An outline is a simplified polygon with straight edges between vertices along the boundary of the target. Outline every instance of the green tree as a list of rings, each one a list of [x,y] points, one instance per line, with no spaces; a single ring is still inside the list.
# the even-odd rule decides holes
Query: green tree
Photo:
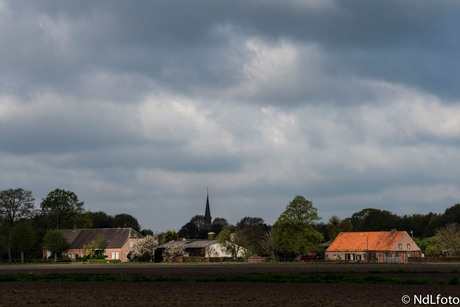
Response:
[[[41,205],[42,214],[46,215],[49,223],[48,228],[65,229],[73,228],[75,226],[82,228],[91,228],[91,223],[90,214],[84,211],[84,202],[80,201],[75,193],[61,189],[56,189],[49,193],[46,198],[42,200]]]
[[[334,240],[338,235],[341,232],[340,227],[341,220],[340,219],[338,216],[332,216],[329,220],[328,224],[326,226],[329,239],[330,240]]]
[[[261,243],[262,251],[263,249],[262,255],[266,256],[270,259],[275,259],[276,244],[273,237],[272,232],[272,230],[270,230],[265,233],[261,239]]]
[[[337,216],[332,216],[326,226],[329,239],[329,240],[333,240],[337,237],[340,232],[348,232],[352,230],[353,226],[350,221],[346,220],[342,220]]]
[[[263,239],[266,234],[268,230],[268,226],[265,224],[263,219],[259,217],[245,217],[236,224],[236,229],[235,233],[238,235],[241,245],[248,250],[249,253],[255,255],[264,255]]]
[[[443,221],[445,225],[453,223],[460,223],[460,204],[456,204],[446,209],[443,215]]]
[[[14,226],[13,230],[11,234],[11,244],[13,248],[17,249],[20,253],[21,259],[21,263],[24,263],[24,253],[30,251],[33,246],[35,242],[35,233],[30,222],[26,221],[23,221]]]
[[[418,214],[406,215],[402,216],[401,221],[401,226],[398,226],[398,229],[405,230],[410,234],[416,237],[421,238],[426,238],[425,231],[433,213],[427,214]],[[430,235],[430,236],[434,235],[434,229]]]
[[[172,230],[167,230],[163,237],[163,243],[168,243],[168,242],[177,240],[179,237],[176,231]]]
[[[195,223],[191,222],[189,222],[182,226],[178,233],[178,236],[184,238],[188,239],[192,239],[197,238],[199,231],[198,233],[198,229]]]
[[[238,233],[232,233],[230,229],[231,228],[226,228],[221,231],[217,237],[217,241],[221,244],[223,253],[224,252],[228,252],[233,256],[231,257],[235,259],[239,256],[238,255],[243,248],[242,244],[244,244],[244,243],[241,237]]]
[[[68,244],[65,235],[59,230],[55,229],[51,229],[49,230],[48,230],[44,238],[44,245],[48,251],[52,252],[54,255],[54,261],[57,262],[57,258],[58,254],[65,250],[66,250]]]
[[[321,250],[320,244],[323,240],[323,235],[314,229],[313,224],[321,218],[317,214],[317,209],[313,207],[312,202],[307,200],[302,196],[297,196],[286,206],[286,210],[283,212],[275,223],[272,229],[272,234],[276,247],[278,255],[286,257],[294,257],[300,254],[304,254],[308,252]]]
[[[430,218],[428,222],[429,223],[425,223],[424,236],[426,237],[435,236],[436,230],[441,228],[449,224],[454,223],[460,224],[460,204],[456,204],[446,209],[443,214],[434,214],[430,213]]]
[[[386,231],[392,229],[397,229],[400,224],[401,226],[401,218],[397,215],[385,210],[381,210],[372,208],[368,208],[360,211],[352,215],[351,222],[355,231]]]
[[[11,233],[14,227],[18,221],[24,218],[29,218],[33,216],[34,212],[34,199],[31,191],[25,190],[21,188],[11,189],[4,190],[0,192],[0,216],[5,223],[8,229],[8,254],[9,262],[12,263],[11,244]]]
[[[203,239],[207,237],[208,229],[207,230],[204,226],[204,215],[196,215],[190,219],[190,222],[194,223],[196,226],[198,230],[198,234],[196,238],[200,238]]]
[[[425,225],[423,233],[423,237],[427,238],[428,237],[433,237],[435,234],[436,230],[444,226],[443,219],[443,215],[429,212],[428,217],[429,215],[428,221]]]
[[[111,216],[102,211],[97,211],[99,212],[92,212],[91,211],[90,216],[92,223],[92,228],[111,228],[113,224],[114,220],[115,219]]]
[[[142,231],[140,233],[144,236],[153,236],[154,234],[154,232],[150,229],[142,229]]]
[[[140,232],[140,225],[137,219],[133,216],[129,214],[123,213],[122,214],[118,214],[114,216],[113,225],[113,227],[128,228],[132,228],[137,231]]]
[[[217,234],[219,234],[224,228],[229,226],[229,225],[228,221],[224,218],[216,217],[218,218],[214,218],[213,223],[212,221],[211,231]]]
[[[456,223],[451,223],[436,230],[435,240],[435,244],[439,250],[445,252],[449,255],[456,255],[460,254],[460,225]]]
[[[190,219],[190,222],[194,222],[197,227],[199,232],[203,228],[204,222],[204,215],[196,215]]]
[[[108,244],[107,240],[105,238],[102,234],[98,234],[91,242],[86,245],[83,246],[83,250],[85,254],[91,258],[95,255],[97,254],[99,255],[103,255],[104,251]]]
[[[5,255],[6,257],[8,252],[6,241],[3,235],[0,235],[0,259],[3,259]]]
[[[108,242],[105,237],[101,234],[98,234],[94,240],[95,244],[97,250],[101,251],[102,254],[104,250],[105,250],[108,244]]]
[[[438,250],[436,246],[435,237],[426,238],[422,239],[415,237],[414,236],[413,240],[426,256],[431,256],[435,255],[438,251]]]

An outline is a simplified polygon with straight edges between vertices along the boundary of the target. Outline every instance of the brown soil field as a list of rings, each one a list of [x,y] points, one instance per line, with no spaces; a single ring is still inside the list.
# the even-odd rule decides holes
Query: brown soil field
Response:
[[[460,297],[460,285],[401,285],[324,283],[232,282],[161,281],[155,282],[0,282],[0,306],[23,306],[27,305],[56,306],[85,306],[89,305],[108,306],[120,305],[127,306],[144,306],[155,305],[178,306],[233,306],[240,305],[263,306],[350,306],[355,305],[378,306],[402,306],[401,298],[407,294],[412,301],[408,304],[413,305],[414,296],[426,296],[431,294],[435,300],[437,295],[444,297]],[[305,263],[267,264],[113,264],[101,265],[75,264],[12,265],[0,265],[0,274],[12,273],[39,274],[57,273],[62,274],[118,274],[123,276],[138,275],[160,277],[183,277],[190,278],[230,276],[252,273],[274,273],[297,274],[308,272],[332,272],[362,276],[367,276],[378,270],[382,276],[404,279],[408,278],[442,280],[449,280],[454,277],[460,277],[460,264],[341,264],[323,263],[317,264]]]

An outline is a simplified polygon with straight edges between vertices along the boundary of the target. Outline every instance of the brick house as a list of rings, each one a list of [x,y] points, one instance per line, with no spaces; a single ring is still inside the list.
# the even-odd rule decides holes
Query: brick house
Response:
[[[408,262],[408,257],[422,257],[422,253],[420,249],[410,236],[406,231],[398,231],[394,230],[388,231],[362,232],[341,232],[325,251],[325,260],[340,261],[362,261],[403,263]]]
[[[80,257],[84,257],[83,247],[93,241],[98,235],[102,235],[107,242],[107,246],[103,252],[107,256],[106,260],[114,260],[118,259],[124,262],[129,261],[127,258],[128,253],[132,250],[133,245],[138,239],[143,237],[142,235],[132,228],[106,228],[84,229],[78,229],[65,229],[61,230],[67,239],[68,245],[68,250],[64,252],[71,258],[75,260]]]

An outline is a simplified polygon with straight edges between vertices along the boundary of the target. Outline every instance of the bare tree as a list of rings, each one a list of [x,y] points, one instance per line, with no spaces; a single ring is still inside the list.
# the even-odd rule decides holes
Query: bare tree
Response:
[[[11,234],[13,228],[19,220],[25,218],[29,218],[33,215],[34,211],[34,199],[31,191],[26,190],[22,188],[18,188],[16,189],[9,189],[0,191],[0,216],[5,222],[8,227],[8,250],[9,262],[12,263],[11,244]]]

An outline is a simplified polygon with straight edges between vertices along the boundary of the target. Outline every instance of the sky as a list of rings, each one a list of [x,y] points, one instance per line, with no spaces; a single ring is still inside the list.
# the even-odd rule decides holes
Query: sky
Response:
[[[157,232],[179,229],[195,215],[204,214],[208,187],[212,218],[223,217],[234,225],[245,216],[260,217],[272,225],[293,198],[300,194],[311,201],[325,224],[333,214],[344,219],[365,208],[388,210],[399,215],[431,212],[440,213],[460,200],[460,2],[453,0],[424,1],[404,0],[250,0],[238,1],[202,0],[191,1],[53,0],[0,0],[0,189],[21,188],[32,191],[37,209],[48,193],[58,188],[75,192],[90,212],[103,211],[111,215],[127,213],[137,218],[142,227]]]

